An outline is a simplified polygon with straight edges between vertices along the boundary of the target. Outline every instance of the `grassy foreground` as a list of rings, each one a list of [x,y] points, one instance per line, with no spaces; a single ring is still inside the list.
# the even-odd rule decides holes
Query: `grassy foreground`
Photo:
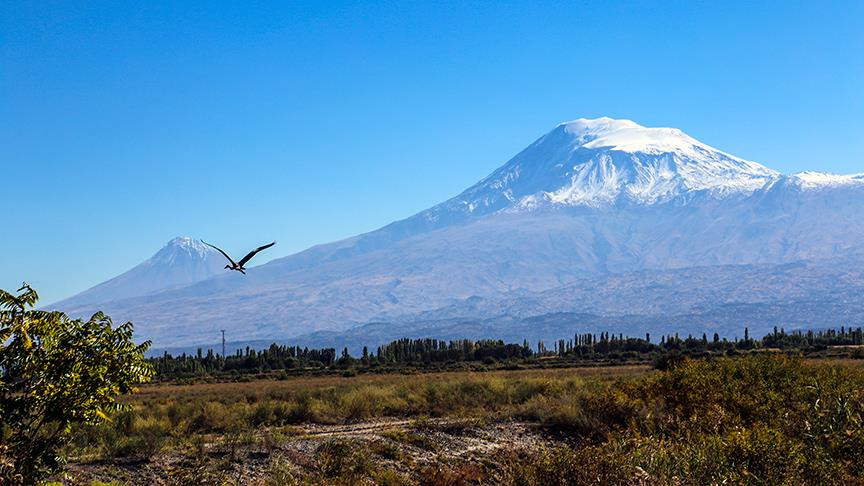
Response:
[[[763,353],[741,357],[686,361],[664,372],[637,367],[342,377],[301,377],[278,381],[189,385],[158,385],[146,387],[134,399],[134,411],[115,417],[110,425],[79,430],[70,454],[73,459],[68,468],[71,480],[86,483],[93,479],[133,483],[146,482],[236,484],[640,484],[864,484],[864,369],[858,363],[812,362],[786,356]]]

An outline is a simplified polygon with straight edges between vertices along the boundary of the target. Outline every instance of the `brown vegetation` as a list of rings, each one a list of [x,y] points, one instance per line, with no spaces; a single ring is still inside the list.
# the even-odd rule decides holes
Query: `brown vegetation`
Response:
[[[95,479],[131,482],[296,484],[721,484],[860,484],[864,461],[864,368],[810,362],[781,355],[766,354],[684,362],[664,372],[649,372],[648,368],[535,370],[413,375],[366,375],[349,378],[326,377],[185,386],[158,385],[144,388],[134,400],[134,412],[116,417],[112,425],[80,430],[72,452],[77,457],[69,469],[81,482]]]

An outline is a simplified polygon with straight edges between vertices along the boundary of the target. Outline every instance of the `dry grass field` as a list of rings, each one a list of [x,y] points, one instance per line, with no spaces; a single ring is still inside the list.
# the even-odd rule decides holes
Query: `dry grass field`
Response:
[[[558,379],[574,377],[586,377],[608,379],[639,376],[652,371],[650,365],[626,365],[620,366],[578,367],[543,369],[501,370],[482,372],[465,372],[370,374],[362,374],[350,377],[335,375],[313,376],[293,376],[278,380],[268,379],[239,382],[204,383],[192,384],[155,383],[142,386],[137,394],[125,398],[135,403],[144,403],[154,400],[172,399],[180,396],[191,399],[198,398],[208,398],[220,400],[227,396],[254,396],[259,397],[274,393],[326,388],[354,388],[362,386],[397,386],[420,381],[425,383],[436,382],[444,382],[473,377],[511,380],[516,379]]]
[[[278,380],[180,385],[162,383],[145,386],[131,400],[133,411],[114,418],[110,425],[79,431],[68,455],[67,481],[74,484],[101,482],[124,484],[424,484],[847,484],[860,482],[864,460],[864,370],[856,360],[818,362],[765,353],[742,357],[689,361],[665,372],[643,366],[342,376],[299,376]]]

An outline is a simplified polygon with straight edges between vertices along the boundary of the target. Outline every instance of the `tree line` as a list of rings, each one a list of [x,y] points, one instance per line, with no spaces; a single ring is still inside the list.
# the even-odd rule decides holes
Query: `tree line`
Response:
[[[334,348],[311,349],[307,347],[273,344],[262,351],[247,347],[227,356],[218,355],[211,348],[205,352],[200,347],[195,354],[183,354],[176,356],[166,353],[150,361],[158,376],[169,377],[206,375],[213,373],[257,373],[278,370],[367,367],[380,366],[475,362],[528,361],[554,357],[577,361],[633,359],[647,359],[652,356],[672,354],[695,355],[708,352],[714,353],[756,349],[779,349],[818,350],[833,346],[864,346],[864,329],[843,327],[836,329],[796,331],[787,332],[777,328],[760,339],[750,337],[749,329],[745,328],[743,338],[721,338],[718,333],[682,337],[678,333],[661,336],[658,342],[647,333],[643,338],[605,332],[576,334],[571,338],[554,341],[548,344],[541,340],[532,345],[526,339],[520,344],[491,339],[478,340],[464,339],[451,340],[402,338],[380,346],[373,352],[364,346],[359,356],[352,356],[346,347],[339,352]]]

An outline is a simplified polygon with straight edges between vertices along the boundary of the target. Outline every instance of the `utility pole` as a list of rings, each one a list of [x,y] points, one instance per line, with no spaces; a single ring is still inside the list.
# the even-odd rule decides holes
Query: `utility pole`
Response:
[[[225,330],[221,330],[222,336],[222,353],[223,361],[226,357],[226,349],[225,334]]]

